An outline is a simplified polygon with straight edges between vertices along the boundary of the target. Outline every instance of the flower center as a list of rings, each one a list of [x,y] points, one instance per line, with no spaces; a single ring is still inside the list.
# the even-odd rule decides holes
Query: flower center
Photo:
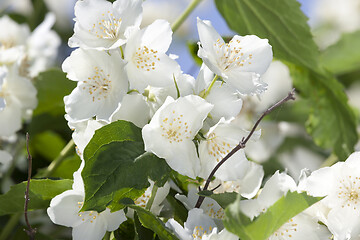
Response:
[[[138,69],[141,69],[147,71],[151,71],[156,69],[156,63],[160,61],[160,59],[157,54],[159,52],[158,51],[151,49],[145,46],[142,47],[137,49],[137,50],[134,54],[132,60]]]
[[[211,218],[222,219],[223,219],[224,215],[224,210],[223,208],[219,208],[217,211],[214,207],[214,203],[212,203],[205,205],[206,209],[204,211],[204,213],[211,217]]]
[[[214,43],[214,47],[216,48],[216,52],[221,55],[220,60],[219,59],[220,65],[224,70],[228,70],[233,68],[244,67],[246,63],[247,64],[249,65],[251,64],[252,54],[250,54],[246,56],[245,55],[242,51],[242,47],[237,46],[240,44],[240,40],[232,40],[228,43],[224,43],[220,42],[220,39],[217,39],[216,43]]]
[[[92,97],[93,103],[95,100],[99,100],[107,98],[107,95],[110,90],[111,86],[111,81],[109,80],[110,76],[110,74],[105,74],[105,72],[101,69],[95,66],[94,71],[94,72],[92,77],[88,77],[88,80],[82,82],[86,84],[82,86],[83,90],[87,90]]]
[[[118,37],[122,19],[120,18],[115,17],[114,14],[109,11],[107,13],[103,13],[102,15],[103,19],[102,17],[98,22],[99,23],[94,23],[92,27],[89,31],[90,32],[95,33],[98,38],[107,39],[115,39]]]
[[[144,194],[137,199],[135,200],[135,204],[144,208],[145,208],[147,203],[149,200],[150,199],[151,191],[146,190]]]
[[[170,143],[177,142],[181,142],[185,139],[189,139],[189,135],[192,132],[188,130],[188,123],[183,120],[183,116],[182,114],[178,115],[174,110],[171,117],[167,117],[161,120],[161,125],[160,125],[162,132],[162,136],[168,139]]]
[[[84,221],[88,222],[93,223],[97,218],[100,214],[100,213],[93,211],[87,211],[83,212],[79,212],[78,214],[78,217],[81,218],[81,221],[86,222]],[[78,203],[78,208],[81,209],[83,205],[83,202],[78,202],[77,205]]]
[[[270,236],[268,240],[284,240],[289,239],[293,237],[293,233],[297,232],[297,224],[293,222],[295,221],[292,218],[281,227],[278,230],[274,232],[272,236]]]
[[[360,208],[360,197],[359,199],[360,191],[360,179],[359,177],[355,177],[350,175],[340,180],[339,192],[338,193],[338,198],[342,200],[342,208],[346,207],[344,206],[351,207],[355,210]]]
[[[216,161],[219,162],[226,154],[230,152],[231,148],[232,149],[230,144],[223,141],[218,138],[215,133],[210,133],[207,140],[208,142],[208,154],[216,158]]]
[[[194,231],[193,229],[193,233],[192,235],[194,240],[198,240],[202,239],[203,235],[206,235],[211,233],[213,228],[212,229],[212,225],[211,227],[210,225],[208,229],[205,229],[201,226],[195,226]]]
[[[16,45],[15,42],[16,44],[15,40],[11,39],[13,38],[9,38],[7,39],[2,39],[0,40],[1,48],[2,49],[9,49],[15,46]]]

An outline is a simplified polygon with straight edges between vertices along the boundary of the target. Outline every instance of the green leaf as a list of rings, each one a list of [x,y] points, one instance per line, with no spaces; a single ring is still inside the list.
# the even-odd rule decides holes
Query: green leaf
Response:
[[[340,160],[345,160],[354,150],[354,146],[357,142],[358,138],[356,129],[357,121],[353,110],[349,107],[346,95],[343,90],[343,86],[334,77],[325,77],[302,68],[289,65],[291,73],[296,89],[300,91],[300,95],[304,98],[305,104],[310,108],[309,117],[306,123],[307,132],[313,137],[315,143],[322,148],[330,148],[338,156]]]
[[[147,228],[150,229],[157,234],[158,237],[162,240],[178,240],[178,238],[168,229],[167,229],[162,221],[151,213],[151,212],[140,207],[135,205],[131,205],[127,207],[129,207],[135,210],[142,225]]]
[[[53,115],[65,115],[63,96],[70,94],[72,90],[76,87],[76,82],[68,80],[65,73],[64,73],[59,69],[51,69],[41,73],[36,77],[35,82],[35,86],[38,92],[37,96],[38,100],[38,106],[34,111],[34,115],[38,115],[46,113]]]
[[[122,223],[121,224],[119,228],[115,231],[114,232],[114,236],[116,240],[131,240],[135,238],[135,235],[134,222],[132,219],[128,219],[128,220]]]
[[[96,131],[92,139],[84,151],[85,166],[82,174],[85,187],[85,198],[84,205],[82,210],[96,210],[100,212],[108,206],[113,211],[118,210],[124,207],[119,201],[126,196],[134,200],[140,196],[149,185],[148,178],[152,179],[156,185],[161,186],[167,181],[171,172],[171,169],[164,160],[157,157],[153,154],[144,152],[144,147],[141,135],[141,129],[129,122],[120,120],[105,126]]]
[[[73,180],[58,180],[42,179],[40,180],[31,180],[30,185],[29,197],[30,199],[28,207],[28,210],[44,209],[49,207],[50,200],[59,194],[63,192],[72,188]],[[0,216],[3,215],[16,213],[24,211],[25,194],[26,186],[27,182],[23,182],[16,185],[12,186],[10,190],[6,193],[0,196]]]
[[[188,211],[181,202],[174,197],[177,193],[177,192],[172,189],[170,189],[170,193],[168,194],[166,198],[167,201],[171,206],[172,213],[171,211],[171,216],[165,216],[169,218],[174,218],[175,220],[176,221],[182,225],[183,225],[186,220],[188,216]]]
[[[263,214],[251,222],[240,210],[240,199],[238,199],[232,204],[225,209],[225,213],[224,226],[231,232],[237,235],[243,240],[262,240],[267,239],[279,228],[293,217],[320,200],[321,198],[312,197],[307,195],[306,193],[289,192],[281,198]]]
[[[81,160],[79,156],[75,153],[75,154],[65,158],[62,162],[51,175],[52,177],[57,178],[69,179],[73,179],[73,173],[79,169],[81,162]]]
[[[123,121],[121,120],[105,126],[100,129],[95,131],[95,133],[93,137],[86,147],[84,151],[84,159],[88,159],[92,157],[99,148],[110,143],[115,142],[124,142],[128,141],[137,142],[141,143],[142,141],[141,129],[129,122]]]
[[[139,240],[154,240],[154,239],[156,235],[154,232],[147,228],[143,226],[142,225],[138,217],[136,211],[134,215],[135,229],[136,233]]]
[[[342,74],[352,72],[360,69],[360,48],[357,47],[360,41],[360,30],[355,32],[349,33],[344,34],[339,41],[335,44],[329,47],[322,53],[321,58],[323,65],[334,74]]]
[[[230,192],[217,194],[215,194],[211,191],[207,190],[206,191],[202,191],[198,192],[198,195],[211,198],[215,200],[221,207],[225,209],[225,208],[236,200],[239,195],[241,199],[241,197],[238,193],[234,192]]]
[[[214,0],[219,11],[226,21],[229,27],[241,35],[254,34],[262,38],[267,38],[272,46],[275,56],[280,59],[292,62],[298,65],[304,66],[319,72],[318,60],[319,56],[318,48],[312,38],[311,32],[307,22],[307,18],[300,9],[300,4],[295,0]]]

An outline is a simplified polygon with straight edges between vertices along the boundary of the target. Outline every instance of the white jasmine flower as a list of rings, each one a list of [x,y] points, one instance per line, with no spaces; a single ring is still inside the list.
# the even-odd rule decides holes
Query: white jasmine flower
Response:
[[[218,229],[216,224],[210,217],[203,213],[203,210],[195,208],[196,209],[191,209],[188,213],[188,217],[183,227],[177,222],[173,219],[169,219],[166,224],[166,228],[167,227],[174,231],[174,232],[180,240],[202,240],[200,239],[214,240],[218,239],[225,240],[234,240],[238,239],[238,237],[228,232],[225,229],[218,233]]]
[[[12,47],[21,45],[25,45],[27,39],[30,35],[30,31],[29,27],[25,24],[19,24],[14,21],[9,17],[5,14],[4,16],[0,18],[0,25],[5,31],[1,31],[0,36],[1,50],[12,48]]]
[[[229,43],[225,43],[221,37],[212,26],[209,21],[203,21],[198,18],[197,23],[200,42],[200,46],[198,56],[203,59],[204,63],[209,67],[209,69],[219,76],[226,82],[230,84],[243,94],[258,94],[262,92],[266,89],[266,84],[260,79],[260,75],[266,72],[267,69],[272,60],[272,50],[267,39],[261,39],[254,35],[242,36],[235,35]]]
[[[78,1],[75,6],[75,17],[74,35],[69,40],[69,46],[73,47],[92,48],[100,50],[114,49],[119,47],[126,43],[128,37],[132,29],[140,27],[142,8],[142,0],[118,0],[113,3],[111,3],[105,0],[85,0],[83,1]]]
[[[224,216],[224,209],[214,200],[210,198],[206,197],[205,198],[200,207],[200,209],[202,209],[204,214],[207,215],[217,222],[217,220],[222,220]],[[193,186],[189,185],[189,189],[188,194],[187,196],[178,194],[175,195],[175,198],[182,202],[187,209],[190,210],[194,208],[196,204],[199,197],[200,196],[196,193],[198,192],[195,186]]]
[[[51,29],[55,22],[55,15],[52,13],[48,13],[45,17],[44,21],[33,31],[31,35],[28,39],[26,44],[27,50],[26,60],[29,65],[28,71],[30,77],[34,77],[38,75],[38,73],[43,71],[53,65],[57,56],[58,48],[61,44],[61,40],[57,33]]]
[[[208,102],[214,105],[214,107],[210,113],[211,117],[211,125],[216,123],[223,117],[227,120],[238,115],[242,107],[243,102],[240,95],[238,91],[224,82],[216,81],[212,87],[209,93],[205,98]],[[207,90],[211,84],[214,77],[214,73],[204,64],[203,64],[196,80],[195,91],[200,96],[204,95]]]
[[[80,240],[84,239],[93,240],[101,240],[107,231],[115,231],[123,221],[127,221],[123,210],[111,213],[109,209],[99,213],[95,211],[91,211],[79,212],[83,204],[85,194],[83,182],[81,178],[81,172],[84,166],[84,162],[82,162],[79,170],[74,173],[74,182],[72,190],[68,190],[53,198],[50,203],[50,207],[46,210],[51,220],[56,224],[74,228],[72,231],[72,236],[74,240]]]
[[[160,187],[157,189],[155,197],[150,209],[151,212],[156,215],[159,215],[163,207],[162,203],[165,199],[169,192],[170,188],[170,186],[168,182],[166,182],[163,187]],[[146,190],[144,194],[137,199],[135,200],[135,204],[144,208],[145,208],[151,196],[154,185],[154,181],[150,180],[149,179],[150,185]]]
[[[30,35],[30,31],[29,27],[25,24],[19,24],[14,21],[6,15],[0,18],[0,28],[4,30],[0,32],[0,64],[8,64],[13,63],[23,56],[25,49],[26,41]]]
[[[111,117],[111,122],[113,122],[119,120],[124,120],[129,121],[133,123],[137,126],[141,128],[147,124],[149,122],[150,118],[150,108],[149,106],[142,95],[137,93],[131,93],[133,94],[128,94],[124,96],[120,104]]]
[[[21,128],[22,119],[27,116],[28,112],[34,109],[37,105],[37,99],[36,97],[37,91],[29,79],[26,78],[19,75],[19,68],[18,64],[14,63],[10,68],[2,69],[7,72],[6,77],[4,77],[0,92],[0,98],[4,99],[5,106],[1,112],[0,110],[0,136],[8,137],[12,135]]]
[[[223,117],[215,126],[213,126],[205,136],[206,140],[200,141],[199,148],[199,154],[201,165],[201,177],[206,179],[217,164],[234,148],[238,145],[242,138],[247,136],[248,132],[244,130],[237,125],[231,123],[232,119],[225,121]],[[225,181],[232,181],[240,179],[244,177],[251,166],[245,155],[244,149],[241,149],[232,156],[219,168],[215,174],[215,177]],[[260,132],[258,131],[254,136],[255,138],[259,138]]]
[[[360,228],[360,152],[352,153],[345,162],[339,162],[330,167],[325,167],[313,172],[305,181],[305,189],[310,195],[320,197],[326,197],[321,202],[330,209],[327,215],[327,221],[326,223],[329,229],[334,235],[335,239],[357,239]]]
[[[85,120],[95,116],[99,120],[109,121],[111,116],[118,106],[122,98],[126,94],[128,87],[128,83],[124,69],[124,62],[121,58],[120,54],[112,51],[111,55],[105,52],[93,50],[89,50],[77,49],[63,62],[63,71],[67,73],[68,78],[78,82],[77,86],[70,95],[64,97],[65,106],[65,110],[69,116],[74,121]]]
[[[44,70],[53,64],[57,54],[57,50],[61,42],[59,36],[53,31],[51,29],[55,21],[55,17],[53,13],[48,13],[45,18],[45,19],[31,34],[28,26],[23,24],[19,24],[9,18],[10,17],[5,16],[0,19],[0,28],[7,29],[0,34],[0,62],[3,64],[12,64],[17,61],[21,61],[20,71],[20,75],[30,77],[34,77],[38,75],[38,73]]]
[[[172,97],[168,97],[163,105],[157,111],[150,122],[141,130],[145,145],[145,150],[153,153],[159,157],[163,158],[166,160],[170,167],[182,174],[194,178],[196,177],[200,169],[200,164],[195,145],[192,141],[197,133],[201,128],[204,120],[211,110],[213,106],[200,97],[192,95],[181,97],[175,101]]]
[[[169,23],[164,20],[157,20],[147,27],[136,32],[130,37],[126,46],[124,53],[125,60],[127,61],[126,68],[131,88],[136,89],[141,92],[149,85],[155,87],[165,87],[174,84],[174,77],[178,75],[180,71],[180,67],[176,61],[165,54],[171,44],[172,38],[172,31]]]

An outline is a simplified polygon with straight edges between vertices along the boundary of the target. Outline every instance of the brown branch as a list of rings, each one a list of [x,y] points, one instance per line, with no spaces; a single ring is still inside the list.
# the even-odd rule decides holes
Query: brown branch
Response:
[[[25,195],[25,202],[24,211],[25,221],[28,228],[23,230],[28,234],[30,240],[35,240],[36,229],[33,229],[30,224],[28,220],[28,204],[30,200],[29,195],[29,190],[31,177],[32,171],[32,157],[29,150],[29,135],[30,134],[26,133],[26,145],[28,156],[28,174],[27,185]]]
[[[210,183],[212,179],[216,172],[220,167],[223,164],[232,156],[239,150],[245,148],[246,144],[249,140],[253,134],[263,118],[271,112],[276,108],[286,102],[290,100],[295,100],[295,89],[294,89],[290,92],[289,92],[287,96],[266,110],[260,117],[255,124],[250,132],[247,137],[242,139],[238,145],[233,149],[217,164],[209,175],[204,186],[203,191],[208,189]],[[205,197],[201,196],[199,196],[195,208],[199,208],[204,200]]]

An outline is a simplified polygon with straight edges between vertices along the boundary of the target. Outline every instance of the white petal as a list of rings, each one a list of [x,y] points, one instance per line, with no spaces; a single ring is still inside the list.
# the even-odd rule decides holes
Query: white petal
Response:
[[[185,223],[184,224],[184,228],[188,231],[194,234],[197,228],[203,229],[204,232],[208,233],[212,232],[213,229],[217,227],[214,221],[208,215],[204,214],[203,210],[202,209],[194,208],[188,212],[188,217]]]
[[[264,171],[262,165],[257,164],[253,162],[248,162],[251,164],[250,165],[245,176],[241,180],[241,186],[239,192],[242,196],[248,199],[252,198],[256,195],[260,188],[264,175]]]
[[[165,226],[173,231],[176,236],[181,240],[192,240],[192,233],[191,233],[183,228],[178,222],[173,219],[169,219],[166,223]]]
[[[104,219],[106,223],[106,230],[109,231],[114,231],[119,227],[121,223],[127,220],[127,219],[123,210],[118,211],[114,212],[109,212],[111,211],[107,208],[106,210],[100,213],[101,215]]]
[[[267,84],[262,81],[259,74],[257,74],[253,72],[245,72],[239,71],[236,69],[229,71],[226,74],[226,78],[224,78],[225,81],[230,84],[234,87],[241,93],[247,95],[259,94],[266,90]]]
[[[243,102],[238,92],[233,88],[229,86],[225,83],[220,83],[218,80],[214,85],[206,99],[210,103],[214,104],[214,108],[210,113],[214,122],[219,121],[221,117],[228,119],[232,117],[236,117],[239,113],[242,107]]]
[[[164,53],[157,53],[157,59],[153,58],[153,62],[149,62],[148,66],[145,66],[146,62],[137,63],[137,60],[134,56],[130,59],[126,59],[130,62],[127,63],[125,68],[130,82],[130,86],[132,89],[136,89],[141,92],[149,85],[153,87],[166,87],[174,84],[174,75],[176,76],[180,71],[180,67],[176,61],[172,59]]]
[[[133,123],[137,126],[141,128],[145,126],[148,122],[150,119],[150,109],[148,105],[146,103],[142,95],[140,94],[128,94],[123,97],[123,98],[118,108],[114,113],[111,118],[111,122],[118,120],[124,120],[129,121]]]
[[[146,151],[150,151],[160,157],[164,158],[172,168],[180,173],[194,178],[199,170],[199,161],[197,155],[195,146],[192,141],[194,137],[200,129],[204,120],[211,109],[212,105],[208,103],[203,99],[197,96],[190,95],[188,96],[182,97],[174,101],[172,97],[168,97],[163,105],[158,110],[153,117],[150,123],[145,126],[142,131]]]
[[[19,108],[17,104],[12,104],[12,106],[7,105],[1,112],[0,110],[0,136],[10,136],[14,134],[17,131],[21,129],[21,111],[20,106]]]
[[[269,44],[267,39],[261,39],[254,35],[241,36],[235,35],[232,40],[232,47],[240,48],[242,53],[246,56],[252,56],[244,62],[244,66],[241,69],[241,71],[248,72],[253,72],[261,75],[265,73],[269,66],[272,60],[272,49]],[[236,44],[239,39],[240,43]]]
[[[336,175],[338,171],[335,171],[335,168],[339,168],[343,163],[338,163],[330,167],[325,167],[315,171],[307,178],[305,182],[305,186],[306,190],[310,195],[319,197],[321,196],[325,196],[329,194],[333,191],[335,184],[336,179],[337,180],[338,176]]]
[[[46,210],[51,220],[56,224],[57,224],[69,227],[73,227],[81,224],[81,217],[77,216],[81,206],[77,203],[84,201],[84,196],[83,194],[73,190],[68,190],[53,198],[50,203],[50,207]]]
[[[72,236],[74,240],[85,240],[83,239],[92,240],[101,240],[104,236],[106,232],[106,223],[104,219],[100,218],[99,218],[92,222],[90,221],[86,221],[79,225],[75,227],[73,227]]]
[[[167,51],[171,43],[172,39],[172,31],[169,22],[160,19],[155,21],[143,30],[142,36],[141,39],[142,45],[157,51],[164,53]]]

